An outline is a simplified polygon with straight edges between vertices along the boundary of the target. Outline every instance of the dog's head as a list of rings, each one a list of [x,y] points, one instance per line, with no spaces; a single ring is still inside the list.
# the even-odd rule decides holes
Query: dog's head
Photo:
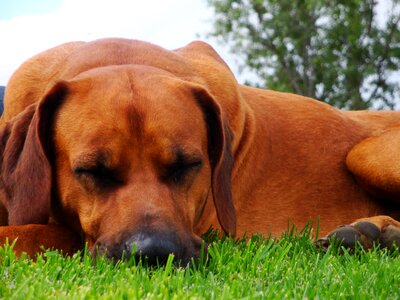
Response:
[[[130,256],[132,249],[152,260],[164,260],[170,252],[185,262],[198,255],[201,247],[201,239],[194,229],[201,218],[208,198],[213,200],[221,227],[228,234],[235,235],[235,214],[230,187],[230,179],[233,162],[230,131],[220,107],[211,94],[201,85],[184,80],[158,68],[138,66],[108,66],[87,71],[68,81],[58,82],[36,106],[31,106],[4,127],[1,135],[2,159],[1,189],[10,224],[46,223],[52,210],[59,220],[83,232],[91,250],[97,249],[115,258],[120,258],[123,253]]]

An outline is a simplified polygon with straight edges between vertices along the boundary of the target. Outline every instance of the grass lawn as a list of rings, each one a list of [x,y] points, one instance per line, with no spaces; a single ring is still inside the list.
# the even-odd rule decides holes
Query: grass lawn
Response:
[[[6,299],[201,299],[300,299],[309,298],[330,299],[334,298],[369,299],[400,299],[400,252],[396,250],[389,250],[376,249],[368,252],[358,249],[352,254],[342,250],[338,245],[331,246],[326,253],[314,247],[308,231],[304,230],[298,234],[288,233],[279,240],[263,239],[256,236],[247,241],[233,241],[229,239],[219,239],[210,234],[207,238],[211,245],[209,249],[209,258],[203,260],[195,267],[178,268],[172,265],[172,256],[165,266],[156,268],[144,267],[142,263],[131,260],[114,264],[102,258],[95,261],[83,253],[65,258],[55,251],[49,251],[37,258],[36,262],[25,258],[17,259],[7,246],[0,249],[0,297]]]

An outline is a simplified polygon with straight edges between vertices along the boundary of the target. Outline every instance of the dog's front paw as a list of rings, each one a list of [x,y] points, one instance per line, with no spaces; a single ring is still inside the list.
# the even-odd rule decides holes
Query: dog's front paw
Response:
[[[379,245],[384,248],[393,246],[394,245],[400,248],[400,228],[391,224],[384,224],[385,226],[375,222],[367,221],[363,220],[363,221],[356,222],[350,225],[343,225],[330,232],[328,235],[317,240],[314,244],[326,250],[332,242],[334,240],[340,242],[342,246],[348,249],[354,249],[358,244],[367,250],[371,248],[375,245]]]

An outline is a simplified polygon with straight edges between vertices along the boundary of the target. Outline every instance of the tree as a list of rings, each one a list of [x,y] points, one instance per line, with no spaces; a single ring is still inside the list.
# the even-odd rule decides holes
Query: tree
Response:
[[[214,13],[214,28],[209,35],[228,46],[231,52],[241,58],[243,62],[240,67],[257,75],[256,82],[246,81],[250,84],[277,90],[291,92],[319,99],[337,107],[349,109],[384,108],[394,109],[400,102],[400,0],[384,0],[386,5],[390,9],[385,16],[378,18],[377,14],[378,2],[374,0],[207,0]]]

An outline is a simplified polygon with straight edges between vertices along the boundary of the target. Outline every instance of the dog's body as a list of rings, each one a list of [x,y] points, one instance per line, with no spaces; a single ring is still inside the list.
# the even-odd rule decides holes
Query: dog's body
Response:
[[[210,226],[236,236],[254,233],[278,235],[288,229],[289,223],[302,227],[310,220],[316,225],[320,217],[321,233],[325,234],[340,224],[348,224],[357,219],[379,215],[399,216],[400,173],[398,166],[400,131],[400,112],[354,112],[340,111],[318,101],[295,95],[251,88],[237,84],[229,69],[211,47],[199,41],[174,51],[168,51],[148,43],[118,39],[108,39],[87,43],[79,42],[66,44],[39,54],[24,64],[14,75],[7,86],[4,112],[2,118],[2,178],[3,206],[0,223],[4,225],[45,224],[50,219],[84,235],[88,244],[117,257],[135,243],[142,252],[159,257],[172,252],[185,259],[197,255],[201,236]],[[381,231],[388,225],[397,227],[399,223],[386,216],[370,219]],[[39,140],[39,146],[35,145],[28,149],[30,139]],[[27,137],[24,146],[17,140],[19,136]],[[154,244],[149,251],[147,243]]]

